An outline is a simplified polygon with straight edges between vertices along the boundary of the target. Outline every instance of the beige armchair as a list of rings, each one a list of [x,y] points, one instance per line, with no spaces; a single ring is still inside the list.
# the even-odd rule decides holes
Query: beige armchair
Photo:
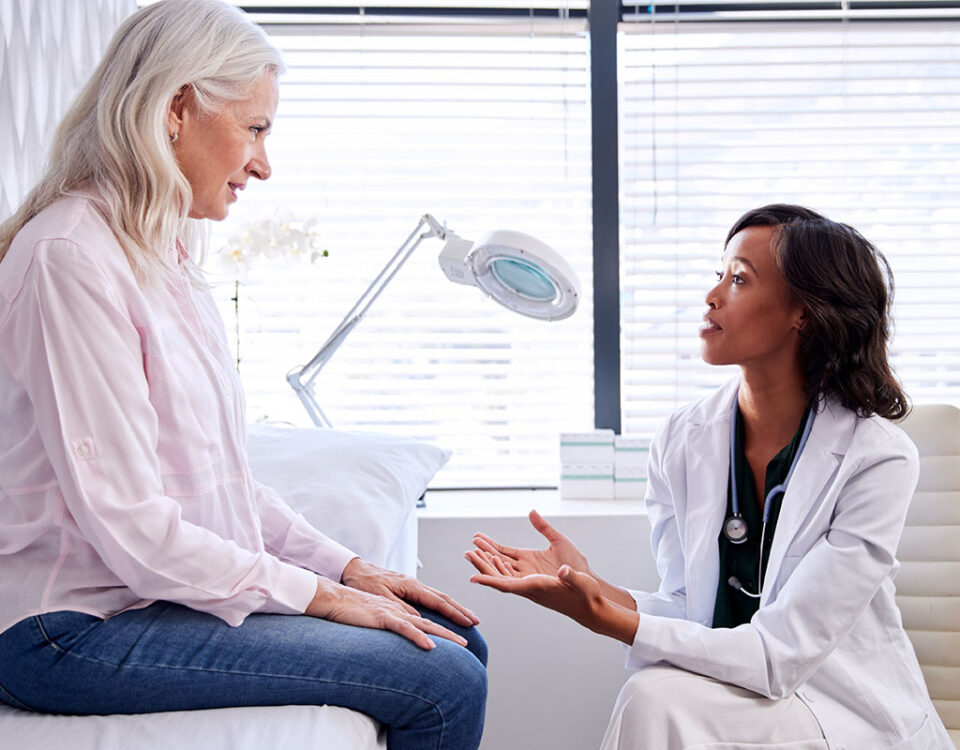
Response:
[[[914,645],[933,701],[956,746],[960,750],[960,409],[947,405],[920,405],[900,424],[918,447],[920,458],[920,475],[918,487],[910,508],[899,551],[902,567],[896,581],[898,602],[906,629]]]

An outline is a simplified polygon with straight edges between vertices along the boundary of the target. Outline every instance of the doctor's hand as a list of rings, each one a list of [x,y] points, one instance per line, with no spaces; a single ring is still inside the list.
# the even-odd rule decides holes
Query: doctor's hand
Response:
[[[419,617],[419,613],[410,603],[436,611],[459,625],[469,627],[479,623],[477,616],[467,608],[445,594],[422,583],[414,578],[381,568],[358,557],[348,562],[343,571],[341,581],[345,586],[389,599],[403,608],[411,615]]]
[[[465,555],[480,573],[488,572],[482,566],[496,562],[498,574],[510,577],[523,577],[536,574],[555,576],[564,564],[574,571],[591,576],[599,585],[604,596],[622,606],[635,609],[635,601],[626,591],[605,581],[591,570],[587,559],[572,541],[549,524],[535,509],[529,513],[529,520],[534,527],[550,544],[544,549],[515,548],[499,543],[483,533],[475,534],[473,540],[476,548]]]
[[[471,582],[478,583],[503,592],[520,595],[540,605],[565,615],[593,631],[632,645],[638,627],[639,615],[634,611],[620,605],[604,596],[600,585],[591,575],[573,570],[569,565],[561,565],[556,575],[535,573],[524,576],[517,576],[508,571],[502,562],[497,557],[489,561],[485,557],[475,553],[467,553],[468,557],[473,554],[475,558],[470,561],[482,572],[470,578]]]
[[[555,576],[562,565],[567,565],[576,571],[590,574],[588,560],[571,541],[546,521],[535,509],[529,513],[529,520],[536,530],[550,543],[546,549],[524,549],[514,548],[497,542],[483,533],[475,533],[473,541],[477,549],[499,559],[503,563],[504,574],[522,577],[533,574],[542,574]]]

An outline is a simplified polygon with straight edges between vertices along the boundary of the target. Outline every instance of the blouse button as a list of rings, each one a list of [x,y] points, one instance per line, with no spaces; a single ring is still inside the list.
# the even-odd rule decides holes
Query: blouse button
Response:
[[[82,457],[88,456],[90,452],[90,448],[88,444],[84,442],[79,444],[76,449],[78,455]]]

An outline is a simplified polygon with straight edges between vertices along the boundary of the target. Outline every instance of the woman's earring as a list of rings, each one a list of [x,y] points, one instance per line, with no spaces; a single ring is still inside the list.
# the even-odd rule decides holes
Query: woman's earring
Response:
[[[171,144],[176,142],[178,139],[178,132],[177,132],[170,134],[170,136],[169,136]]]

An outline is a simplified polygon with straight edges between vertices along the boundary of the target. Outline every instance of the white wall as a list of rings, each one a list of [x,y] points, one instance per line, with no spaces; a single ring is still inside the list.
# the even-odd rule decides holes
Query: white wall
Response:
[[[649,523],[636,504],[604,503],[599,514],[591,515],[581,501],[572,512],[551,493],[530,493],[513,501],[514,511],[483,511],[474,492],[468,504],[481,509],[474,513],[456,511],[466,503],[459,493],[443,493],[452,497],[427,496],[428,505],[419,518],[421,580],[450,594],[474,610],[482,620],[480,627],[490,647],[488,711],[482,750],[589,750],[599,745],[615,698],[626,677],[623,648],[613,640],[596,635],[555,613],[541,609],[531,602],[468,583],[472,568],[462,557],[478,529],[501,541],[517,546],[543,546],[524,515],[535,504],[550,521],[580,545],[597,573],[614,582],[636,588],[653,589],[659,583],[649,546]]]

